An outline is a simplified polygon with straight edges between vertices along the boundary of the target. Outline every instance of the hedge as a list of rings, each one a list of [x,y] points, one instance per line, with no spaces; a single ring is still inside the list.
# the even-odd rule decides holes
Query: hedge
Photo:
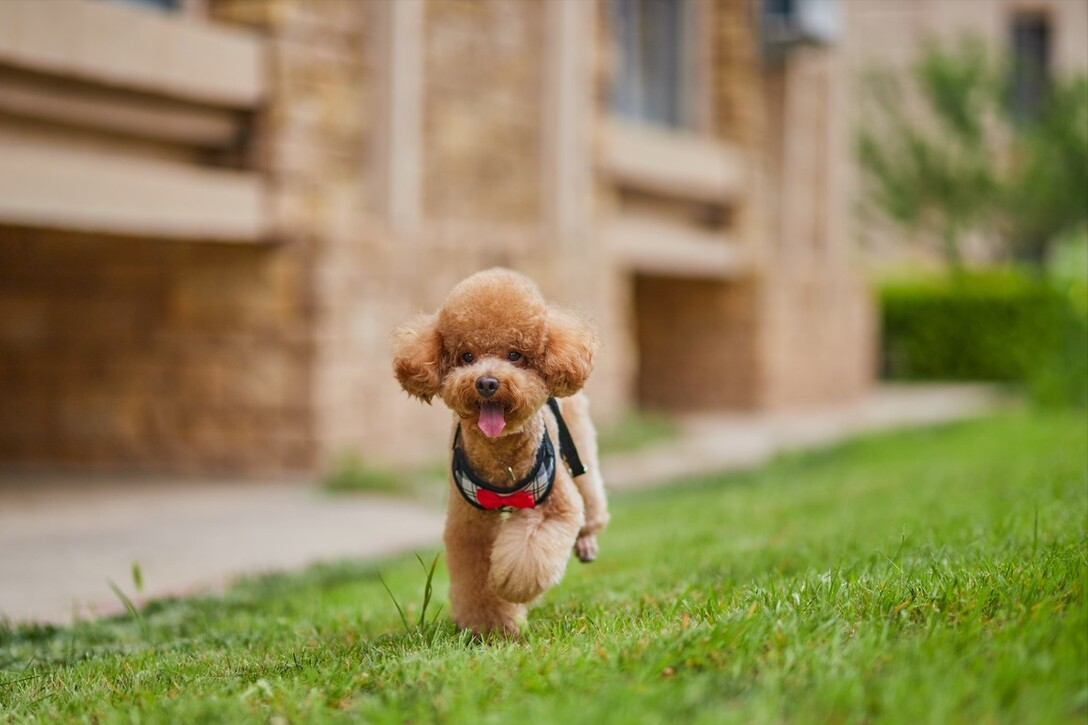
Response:
[[[885,378],[899,380],[965,380],[1025,382],[1033,394],[1047,402],[1061,403],[1066,398],[1083,403],[1088,385],[1088,318],[1078,296],[1088,295],[1088,290],[1082,282],[1071,286],[1012,271],[994,272],[966,272],[955,275],[888,282],[879,289],[882,329],[882,373]]]

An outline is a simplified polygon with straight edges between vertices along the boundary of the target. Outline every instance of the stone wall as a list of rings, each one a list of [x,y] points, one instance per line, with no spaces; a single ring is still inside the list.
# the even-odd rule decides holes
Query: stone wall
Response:
[[[758,366],[763,379],[758,408],[773,410],[848,403],[858,400],[870,390],[876,371],[876,325],[874,307],[867,285],[857,270],[847,266],[835,268],[824,265],[811,268],[796,267],[782,270],[768,277],[760,303],[761,357]]]
[[[676,279],[656,276],[638,276],[635,281],[635,312],[640,368],[636,399],[649,408],[670,411],[775,410],[841,403],[858,399],[869,389],[875,372],[874,319],[871,299],[864,283],[853,270],[824,268],[812,270],[797,269],[729,280]]]
[[[732,237],[745,247],[745,252],[752,260],[758,260],[765,246],[760,214],[764,201],[764,178],[762,173],[760,151],[768,136],[767,121],[761,91],[763,83],[759,41],[753,27],[754,8],[748,0],[711,3],[707,10],[712,30],[709,79],[712,85],[714,133],[720,138],[733,144],[743,157],[748,173],[744,198],[729,209]]]
[[[312,464],[306,310],[299,269],[289,255],[275,249],[92,237],[7,228],[0,232],[0,433],[0,460],[21,467],[48,465],[188,471],[240,470],[265,471],[304,469]]]
[[[845,164],[839,161],[853,152],[844,99],[845,81],[842,55],[833,48],[805,47],[792,50],[784,60],[763,65],[760,106],[765,130],[755,147],[760,150],[756,166],[761,176],[758,227],[764,241],[759,256],[761,293],[758,305],[761,332],[759,368],[764,379],[758,406],[769,410],[848,402],[867,394],[875,375],[875,306],[850,244],[849,204],[844,187]]]
[[[423,207],[426,217],[523,224],[539,223],[542,131],[544,3],[497,0],[446,0],[425,4],[423,24],[423,138]]]
[[[635,282],[636,313],[641,370],[639,378],[638,400],[651,409],[674,411],[705,411],[727,409],[753,409],[758,407],[764,384],[763,373],[759,366],[759,334],[758,287],[750,280],[707,280],[681,279],[653,276],[638,276]]]

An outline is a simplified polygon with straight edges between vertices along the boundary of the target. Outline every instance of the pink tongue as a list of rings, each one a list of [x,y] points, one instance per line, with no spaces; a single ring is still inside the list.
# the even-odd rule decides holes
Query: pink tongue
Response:
[[[504,406],[496,402],[485,402],[481,406],[478,424],[480,429],[489,437],[493,438],[499,435],[506,425],[504,417]]]

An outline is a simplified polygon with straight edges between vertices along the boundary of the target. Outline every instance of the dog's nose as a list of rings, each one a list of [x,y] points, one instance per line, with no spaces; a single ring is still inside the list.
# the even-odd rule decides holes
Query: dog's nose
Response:
[[[489,376],[482,376],[476,379],[475,388],[482,397],[489,398],[499,389],[499,382],[496,378]]]

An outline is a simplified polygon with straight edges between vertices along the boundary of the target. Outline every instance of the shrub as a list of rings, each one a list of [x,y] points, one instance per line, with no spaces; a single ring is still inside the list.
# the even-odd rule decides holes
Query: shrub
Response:
[[[1050,407],[1063,406],[1088,407],[1088,316],[1073,305],[1067,305],[1062,325],[1062,335],[1060,341],[1029,374],[1027,382],[1032,400],[1041,405]],[[1069,291],[1083,300],[1088,297],[1088,286],[1079,284]]]
[[[885,378],[904,380],[976,380],[1024,383],[1039,403],[1053,404],[1069,402],[1085,404],[1088,383],[1088,317],[1079,301],[1088,291],[1083,282],[1057,283],[1010,271],[969,273],[885,283],[880,290],[882,329],[882,365]]]
[[[1088,226],[1060,241],[1050,259],[1048,274],[1053,286],[1065,299],[1061,342],[1029,379],[1030,391],[1034,400],[1045,405],[1069,403],[1088,408]]]

